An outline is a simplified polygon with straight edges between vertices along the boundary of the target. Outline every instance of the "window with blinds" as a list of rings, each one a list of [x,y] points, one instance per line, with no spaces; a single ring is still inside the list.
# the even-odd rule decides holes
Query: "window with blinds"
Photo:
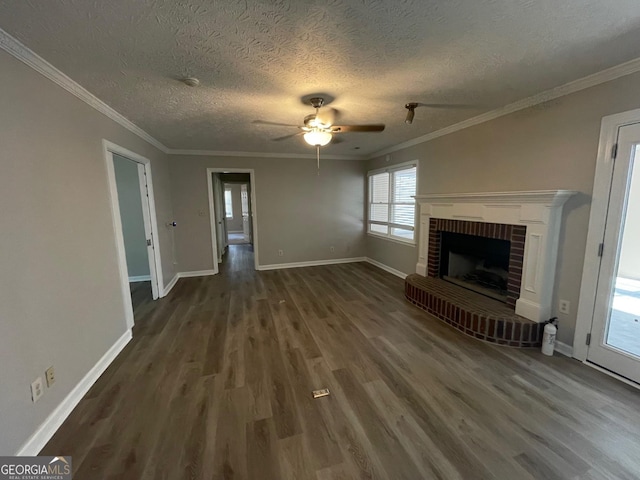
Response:
[[[370,172],[369,177],[369,196],[368,233],[384,236],[411,243],[415,243],[415,202],[412,197],[416,194],[416,179],[417,169],[416,165],[412,164],[377,172]]]

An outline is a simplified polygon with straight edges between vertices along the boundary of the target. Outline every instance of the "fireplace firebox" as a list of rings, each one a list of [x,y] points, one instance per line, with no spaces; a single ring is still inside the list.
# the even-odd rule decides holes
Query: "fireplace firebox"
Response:
[[[507,240],[466,234],[442,231],[440,243],[440,255],[439,276],[445,280],[502,302],[507,302],[508,294],[508,284],[511,242]]]
[[[447,234],[457,234],[474,237],[476,246],[472,247],[478,255],[482,242],[494,240],[503,241],[509,244],[507,270],[508,274],[506,300],[500,296],[500,300],[505,302],[510,308],[515,308],[515,304],[520,295],[520,290],[526,230],[525,226],[454,220],[431,218],[429,222],[429,248],[428,277],[442,277],[441,262],[441,256],[450,257],[442,254],[441,244],[444,238],[451,238]],[[498,256],[502,262],[504,243],[499,254],[493,254],[489,261],[495,261]],[[453,240],[458,244],[460,240]]]

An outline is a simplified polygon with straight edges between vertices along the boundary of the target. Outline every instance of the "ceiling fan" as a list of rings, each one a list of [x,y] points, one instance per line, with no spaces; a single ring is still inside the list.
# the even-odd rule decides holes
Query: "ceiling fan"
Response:
[[[306,143],[316,147],[318,163],[319,169],[319,148],[326,145],[331,142],[335,134],[358,132],[380,132],[384,130],[385,124],[353,125],[334,125],[337,115],[337,110],[329,107],[322,108],[325,103],[324,98],[320,97],[314,97],[309,99],[310,104],[315,109],[315,113],[308,115],[304,118],[303,125],[293,125],[257,120],[252,123],[277,126],[294,127],[302,130],[296,133],[272,139],[275,141],[282,141],[297,136],[302,135]]]

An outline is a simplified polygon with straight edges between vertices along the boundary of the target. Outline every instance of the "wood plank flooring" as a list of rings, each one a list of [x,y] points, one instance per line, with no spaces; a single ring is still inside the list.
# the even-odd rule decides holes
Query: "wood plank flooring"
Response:
[[[144,281],[140,282],[134,282],[130,283],[130,292],[134,309],[134,315],[138,318],[143,318],[146,314],[146,309],[155,308],[153,303],[151,283],[150,281]]]
[[[76,480],[113,479],[421,479],[640,479],[640,392],[564,356],[543,357],[539,352],[487,345],[462,334],[407,303],[403,298],[403,281],[368,264],[349,264],[260,272],[254,272],[251,246],[232,246],[219,276],[181,279],[167,298],[137,306],[134,339],[87,394],[42,452],[47,455],[72,455]],[[311,390],[328,386],[331,396],[313,400]]]

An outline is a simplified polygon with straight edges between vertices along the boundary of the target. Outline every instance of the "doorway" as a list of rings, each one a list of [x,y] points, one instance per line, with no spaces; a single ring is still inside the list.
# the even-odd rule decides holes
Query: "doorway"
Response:
[[[160,296],[162,277],[160,253],[157,247],[157,223],[150,164],[149,160],[114,144],[104,141],[104,151],[107,168],[114,231],[127,324],[131,328],[134,323],[134,311]]]
[[[590,330],[587,335],[587,361],[632,381],[640,384],[640,250],[638,246],[640,242],[640,122],[618,126],[616,133],[616,138],[611,157],[611,167],[607,172],[599,171],[596,177],[596,187],[594,191],[594,206],[599,201],[606,204],[603,214],[603,229],[599,236],[597,271]],[[606,196],[599,200],[596,191],[598,183],[608,185]],[[590,274],[588,266],[585,261],[585,275]],[[590,224],[590,236],[594,233]]]
[[[250,220],[251,216],[251,211],[249,199],[250,191],[250,181],[249,174],[223,174],[213,174],[218,175],[223,183],[224,197],[224,217],[226,237],[226,245],[233,245],[252,244],[251,224]]]
[[[212,251],[214,260],[214,270],[217,274],[219,270],[218,264],[242,259],[242,264],[252,263],[256,271],[258,267],[258,247],[256,202],[254,173],[252,169],[233,169],[211,168],[206,170],[209,187],[210,216],[212,233]]]

